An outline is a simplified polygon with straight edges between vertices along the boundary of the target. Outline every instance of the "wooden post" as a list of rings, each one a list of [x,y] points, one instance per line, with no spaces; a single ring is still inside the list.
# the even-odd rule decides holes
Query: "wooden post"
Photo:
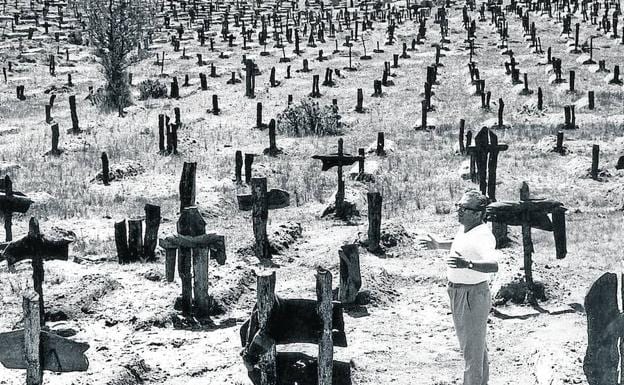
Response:
[[[256,116],[256,128],[263,128],[264,126],[262,122],[262,103],[260,102],[257,103]]]
[[[592,147],[592,160],[591,171],[591,175],[594,180],[598,180],[599,164],[599,156],[600,150],[599,145],[595,144]]]
[[[146,204],[144,208],[146,217],[145,222],[145,232],[143,246],[143,256],[149,263],[156,260],[155,251],[158,241],[158,232],[161,219],[161,213],[160,206],[150,204]]]
[[[323,269],[318,269],[316,277],[317,311],[322,322],[323,326],[323,331],[319,339],[318,368],[318,385],[332,385],[333,373],[333,347],[332,320],[333,316],[332,295],[332,277],[330,271]]]
[[[540,112],[543,108],[543,95],[541,87],[538,87],[537,98],[538,96],[537,107],[539,111],[540,109]]]
[[[51,111],[51,105],[47,104],[49,105],[45,105],[45,119],[46,123],[50,123],[52,122]]]
[[[128,219],[128,236],[129,262],[136,262],[140,260],[143,256],[143,236],[142,232],[143,228],[141,219]]]
[[[13,213],[9,210],[3,212],[4,220],[5,238],[6,242],[12,241],[12,215]],[[9,176],[7,174],[4,179],[5,193],[6,196],[9,197],[13,195],[12,182]]]
[[[588,91],[588,108],[589,110],[593,110],[595,107],[595,95],[594,91]]]
[[[359,148],[358,151],[358,155],[361,159],[358,162],[358,176],[359,178],[363,178],[365,173],[365,152],[364,148]]]
[[[245,96],[250,98],[254,98],[255,97],[254,90],[255,83],[254,76],[254,64],[252,60],[247,60],[245,64],[246,64],[246,89]]]
[[[367,192],[368,208],[368,220],[369,224],[368,231],[368,241],[367,250],[373,253],[381,252],[380,244],[381,228],[382,200],[382,195],[378,192]]]
[[[364,112],[363,105],[363,90],[360,88],[358,88],[357,91],[357,102],[356,106],[355,111],[359,113],[363,113]]]
[[[465,154],[464,137],[465,125],[465,121],[464,119],[460,119],[459,136],[459,148],[460,154]]]
[[[339,296],[340,302],[345,304],[352,303],[356,300],[357,295],[362,283],[360,269],[359,253],[357,244],[349,244],[347,245],[342,245],[338,252],[340,263],[340,273]]]
[[[193,296],[196,310],[198,315],[205,316],[209,314],[210,306],[210,301],[208,291],[209,282],[208,273],[209,259],[208,248],[192,248],[193,284]],[[197,236],[205,234],[205,227],[206,223],[200,213],[197,207],[186,207],[183,211],[178,222],[178,231],[181,235],[192,236]],[[191,249],[186,249],[183,253],[188,253],[187,257],[190,258]],[[184,295],[184,283],[183,281],[183,297]],[[179,252],[182,254],[182,247]]]
[[[114,223],[114,227],[115,241],[118,259],[119,264],[129,263],[129,252],[127,236],[127,229],[126,220],[124,219],[123,221]]]
[[[245,184],[249,185],[251,183],[252,175],[252,165],[254,157],[254,154],[252,154],[246,153],[244,158],[245,178]]]
[[[251,178],[251,185],[253,204],[252,210],[253,222],[253,230],[255,237],[255,254],[258,259],[265,259],[270,258],[269,250],[269,246],[267,234],[268,205],[267,192],[267,178]]]
[[[165,264],[166,278],[167,282],[173,282],[175,275],[175,268],[177,253],[177,248],[166,248],[165,251],[165,259],[166,257]]]
[[[557,134],[556,141],[555,152],[559,153],[563,155],[563,145],[564,135],[563,131],[558,131]]]
[[[565,219],[565,209],[560,207],[552,210],[552,220],[554,237],[556,249],[556,255],[557,259],[562,259],[566,256],[567,252],[566,232]]]
[[[210,262],[209,248],[193,248],[193,290],[197,315],[202,316],[207,316],[210,314],[211,302],[209,294],[209,260]]]
[[[102,181],[105,186],[109,186],[109,163],[108,158],[106,152],[102,152],[101,158],[102,164]]]
[[[532,240],[529,212],[525,211],[523,214],[522,229],[523,248],[524,258],[524,267],[526,283],[529,291],[529,295],[532,297],[532,292],[534,286],[532,272],[532,254],[534,250]],[[520,201],[526,201],[530,199],[529,185],[523,181],[520,191]],[[533,299],[529,298],[529,303]]]
[[[379,156],[385,156],[384,143],[384,132],[378,132],[377,141],[376,155]]]
[[[242,184],[242,173],[243,161],[242,152],[238,149],[235,154],[235,180],[236,184]]]
[[[76,96],[74,95],[70,95],[69,98],[70,112],[72,124],[72,128],[71,132],[75,134],[80,132],[77,113],[76,108],[76,99],[75,101]]]
[[[337,168],[338,183],[337,190],[335,198],[335,213],[338,218],[343,218],[345,213],[344,212],[344,206],[345,186],[343,178],[343,173],[342,164],[339,164]],[[339,137],[338,142],[338,157],[343,157],[343,139]]]
[[[159,133],[158,131],[159,139],[159,151],[161,154],[165,153],[165,115],[163,114],[159,114]]]
[[[27,365],[26,380],[26,385],[43,385],[43,373],[41,343],[40,337],[41,333],[41,322],[40,324],[41,315],[40,311],[41,307],[40,297],[35,291],[28,291],[23,295],[24,331],[24,354]]]
[[[275,301],[275,291],[276,275],[274,271],[269,275],[257,275],[257,302],[259,330],[268,330],[270,317],[272,312]],[[261,373],[261,385],[277,385],[276,355],[277,356],[275,343],[273,342],[261,359],[260,363]]]
[[[184,162],[182,174],[179,186],[180,200],[180,213],[184,210],[185,207],[194,206],[195,204],[196,188],[196,170],[197,162]]]
[[[44,276],[43,260],[38,245],[33,248],[32,264],[33,278],[33,285],[34,291],[39,295],[39,320],[42,327],[45,323],[45,320],[43,288]],[[39,243],[42,239],[37,218],[31,217],[29,224],[29,228],[28,235],[35,243]]]

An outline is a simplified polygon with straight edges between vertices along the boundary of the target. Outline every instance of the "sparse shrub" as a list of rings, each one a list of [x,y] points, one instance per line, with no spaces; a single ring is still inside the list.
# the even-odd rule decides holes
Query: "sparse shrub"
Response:
[[[341,116],[338,113],[337,107],[333,105],[320,107],[318,103],[310,99],[303,99],[299,105],[292,105],[277,116],[277,125],[278,131],[290,136],[302,136],[315,135],[320,136],[341,134],[342,123],[340,121]]]
[[[82,33],[79,31],[75,30],[68,33],[67,40],[69,44],[78,45],[82,45],[83,43]]]
[[[167,97],[167,89],[166,85],[157,80],[148,79],[143,81],[139,84],[140,97],[139,95],[140,100],[146,100],[149,98],[158,98]]]
[[[105,110],[118,110],[120,115],[123,116],[123,108],[131,104],[131,94],[128,79],[129,54],[136,48],[143,34],[144,29],[151,24],[153,2],[144,2],[137,0],[84,0],[85,13],[88,19],[88,28],[89,38],[94,48],[94,53],[99,59],[107,84],[105,89],[106,97],[100,107]]]

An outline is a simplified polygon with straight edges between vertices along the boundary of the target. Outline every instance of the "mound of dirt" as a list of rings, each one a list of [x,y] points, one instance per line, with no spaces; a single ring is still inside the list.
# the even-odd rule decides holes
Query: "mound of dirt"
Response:
[[[296,240],[302,236],[302,227],[300,223],[290,221],[280,225],[268,235],[269,241],[269,250],[271,254],[279,254],[290,247]]]
[[[407,232],[403,225],[391,222],[382,222],[381,229],[381,235],[380,239],[382,246],[389,248],[397,246],[400,243],[412,238],[411,234]]]
[[[144,360],[137,356],[135,356],[126,364],[124,364],[114,370],[114,374],[110,380],[106,382],[106,385],[132,385],[150,383],[153,381],[158,382],[163,379],[164,375],[160,369],[150,367]]]
[[[48,302],[49,308],[46,312],[46,319],[52,321],[58,321],[70,319],[76,319],[80,317],[84,314],[90,314],[94,312],[93,308],[98,301],[107,294],[121,286],[119,282],[107,276],[99,274],[93,274],[84,276],[63,294],[57,294]]]
[[[145,172],[144,167],[140,163],[131,161],[126,161],[121,163],[112,165],[109,166],[109,180],[112,181],[126,179],[130,177],[134,177],[141,174]],[[102,182],[102,172],[101,170],[91,182]]]
[[[530,302],[528,298],[531,294],[536,301],[547,301],[546,293],[546,289],[543,283],[535,281],[533,291],[529,290],[528,286],[524,279],[520,277],[515,277],[511,282],[502,286],[495,297],[498,300],[494,302],[496,306],[503,305],[510,301],[516,304],[522,304],[528,302]]]

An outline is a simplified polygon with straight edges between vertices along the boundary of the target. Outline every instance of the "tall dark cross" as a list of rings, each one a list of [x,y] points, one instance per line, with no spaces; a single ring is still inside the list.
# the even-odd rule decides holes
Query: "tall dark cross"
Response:
[[[479,184],[479,188],[482,194],[487,196],[490,202],[496,202],[496,171],[499,152],[508,150],[508,145],[498,143],[497,135],[487,127],[483,127],[475,137],[475,145],[467,147],[467,152],[470,156],[470,176],[472,181]],[[494,234],[496,238],[497,248],[501,247],[508,242],[506,225],[494,222],[492,228]]]
[[[351,165],[364,159],[362,156],[353,156],[349,154],[345,154],[343,150],[343,140],[341,137],[338,141],[338,152],[334,154],[324,155],[315,155],[311,158],[317,159],[322,161],[322,171],[327,171],[334,167],[337,167],[338,182],[338,188],[335,200],[335,209],[336,217],[341,218],[345,218],[347,213],[346,213],[344,201],[345,192],[345,188],[343,176],[343,167]]]
[[[534,250],[531,234],[531,228],[553,232],[555,242],[557,259],[563,259],[567,253],[566,242],[565,213],[566,209],[561,202],[553,200],[530,198],[528,184],[523,182],[520,192],[520,202],[495,202],[488,205],[486,212],[486,219],[514,226],[522,226],[523,251],[525,280],[527,287],[527,297],[530,304],[537,304],[537,299],[534,295],[536,287],[532,275],[532,254]],[[552,220],[546,215],[552,213]]]
[[[255,242],[254,251],[257,258],[261,260],[271,259],[267,232],[268,210],[283,208],[290,206],[290,197],[288,192],[277,189],[272,189],[267,192],[267,178],[251,178],[251,194],[237,196],[238,203],[240,211],[252,211],[253,226],[253,230],[255,237]]]
[[[8,174],[4,179],[4,187],[3,185],[4,195],[0,195],[0,211],[4,218],[4,225],[6,234],[5,238],[7,242],[12,241],[12,217],[13,213],[25,213],[33,202],[23,194],[19,192],[14,192],[12,186],[12,182]]]
[[[18,261],[25,259],[32,259],[33,277],[33,286],[39,297],[41,320],[42,326],[44,322],[44,300],[42,286],[44,279],[43,259],[51,259],[68,260],[68,246],[74,239],[62,236],[46,236],[41,234],[38,221],[34,217],[29,220],[29,230],[26,236],[16,241],[9,243],[5,249],[3,255],[7,260],[9,268],[12,269],[14,264]]]
[[[467,148],[467,152],[470,156],[470,176],[472,181],[479,184],[479,188],[482,194],[487,195],[491,201],[496,201],[496,171],[499,152],[508,150],[508,145],[504,144],[499,144],[497,135],[487,127],[483,127],[474,138],[475,144]]]

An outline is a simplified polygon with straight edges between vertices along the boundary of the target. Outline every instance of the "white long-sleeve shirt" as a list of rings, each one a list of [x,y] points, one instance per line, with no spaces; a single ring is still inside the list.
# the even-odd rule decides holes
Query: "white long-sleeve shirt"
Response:
[[[482,224],[473,228],[467,232],[464,232],[464,225],[460,226],[451,246],[450,252],[452,256],[457,256],[456,251],[460,254],[462,258],[475,262],[498,262],[498,252],[495,248],[496,244],[495,238],[487,224]],[[455,268],[447,267],[447,277],[450,282],[466,284],[475,284],[490,280],[491,273],[484,273],[474,270],[466,268]]]

